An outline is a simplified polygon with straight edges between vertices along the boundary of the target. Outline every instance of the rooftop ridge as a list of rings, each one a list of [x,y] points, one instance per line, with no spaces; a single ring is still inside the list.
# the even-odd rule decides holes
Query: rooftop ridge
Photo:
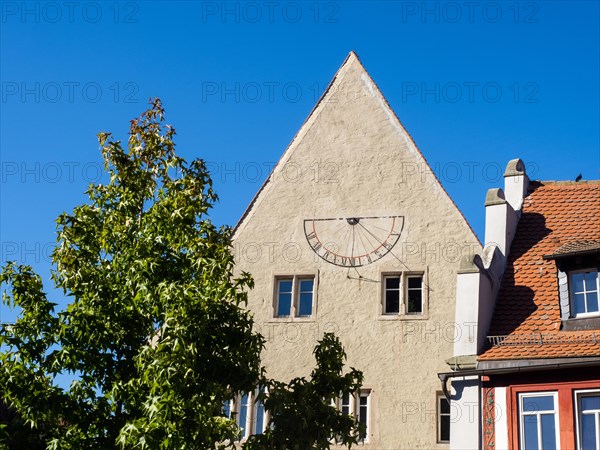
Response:
[[[560,180],[532,180],[532,182],[537,183],[544,185],[575,185],[596,184],[600,184],[600,179],[596,180],[582,180],[578,181]]]

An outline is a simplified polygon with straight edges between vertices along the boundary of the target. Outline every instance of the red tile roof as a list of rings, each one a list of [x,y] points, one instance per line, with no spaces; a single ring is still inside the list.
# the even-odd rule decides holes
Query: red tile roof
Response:
[[[600,356],[600,331],[560,331],[561,324],[556,262],[542,258],[576,242],[600,240],[600,181],[582,182],[531,182],[529,195],[524,201],[523,210],[512,245],[489,332],[490,336],[510,336],[511,345],[493,345],[479,356],[479,360],[520,359]],[[533,337],[542,335],[543,344],[513,345],[520,339]]]

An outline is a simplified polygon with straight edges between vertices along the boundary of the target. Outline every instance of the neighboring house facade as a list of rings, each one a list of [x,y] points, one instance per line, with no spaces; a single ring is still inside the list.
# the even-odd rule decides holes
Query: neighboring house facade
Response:
[[[348,356],[347,365],[364,371],[363,389],[352,398],[338,399],[338,408],[353,415],[367,426],[367,438],[361,447],[368,449],[424,449],[447,448],[450,436],[450,411],[436,374],[445,369],[445,361],[453,355],[456,279],[461,258],[481,252],[481,244],[354,53],[350,54],[235,228],[234,235],[237,269],[252,273],[256,286],[249,294],[248,306],[267,341],[262,359],[269,377],[286,381],[299,376],[308,376],[315,365],[313,350],[319,337],[330,330],[340,337]],[[264,431],[266,420],[262,406],[253,401],[253,395],[244,395],[228,406],[247,435]]]
[[[478,332],[470,342],[464,340],[455,344],[455,356],[449,362],[454,371],[440,374],[443,384],[452,382],[452,426],[451,449],[561,449],[600,450],[600,312],[599,308],[600,230],[600,182],[529,182],[522,161],[516,160],[509,163],[505,177],[505,192],[491,189],[486,200],[486,245],[482,256],[465,261],[459,271],[457,286],[457,320],[478,321]],[[472,418],[465,414],[473,404],[478,405]]]

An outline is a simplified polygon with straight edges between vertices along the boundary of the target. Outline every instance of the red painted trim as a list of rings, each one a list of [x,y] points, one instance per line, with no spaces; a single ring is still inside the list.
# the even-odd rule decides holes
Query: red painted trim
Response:
[[[600,379],[586,381],[568,382],[518,384],[507,386],[506,394],[507,396],[508,440],[510,450],[519,450],[519,411],[518,394],[528,392],[557,392],[558,400],[559,421],[560,433],[560,448],[563,450],[568,450],[576,448],[574,396],[575,390],[600,388]]]

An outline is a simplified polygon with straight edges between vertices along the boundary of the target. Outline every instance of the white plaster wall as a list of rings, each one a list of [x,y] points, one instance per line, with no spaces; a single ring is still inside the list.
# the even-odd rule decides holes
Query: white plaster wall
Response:
[[[461,334],[458,336],[454,345],[454,356],[473,355],[477,355],[478,337],[478,329],[480,305],[480,273],[462,273],[457,275],[456,314],[456,322],[461,325]]]
[[[295,376],[308,376],[314,366],[313,347],[325,331],[333,331],[340,337],[348,355],[347,364],[364,371],[364,387],[372,389],[372,434],[367,449],[427,449],[448,447],[436,442],[436,393],[441,388],[437,373],[449,370],[444,361],[454,354],[456,272],[462,255],[481,251],[480,244],[462,216],[436,180],[409,136],[397,121],[385,101],[356,58],[351,56],[339,72],[332,87],[294,139],[234,235],[238,269],[250,272],[254,276],[256,287],[250,292],[248,307],[254,312],[257,325],[268,341],[262,357],[269,376],[288,381]],[[379,216],[400,215],[405,217],[404,230],[393,252],[377,262],[359,269],[362,280],[349,279],[348,275],[357,276],[356,272],[328,264],[313,253],[304,235],[303,220],[309,218]],[[381,273],[387,271],[410,270],[426,271],[429,308],[426,320],[385,320],[381,314]],[[318,279],[316,315],[312,321],[285,321],[273,318],[274,276],[279,274],[316,274]],[[314,179],[314,166],[336,168],[333,177]],[[300,168],[301,177],[290,177],[289,167]]]
[[[479,389],[479,381],[478,377],[461,377],[452,379],[452,385],[453,391],[451,407],[451,439],[450,450],[479,450],[479,426],[480,418]]]
[[[509,447],[508,442],[508,425],[506,397],[506,387],[496,387],[494,390],[494,397],[496,405],[495,412],[495,442],[497,450],[508,450]]]

